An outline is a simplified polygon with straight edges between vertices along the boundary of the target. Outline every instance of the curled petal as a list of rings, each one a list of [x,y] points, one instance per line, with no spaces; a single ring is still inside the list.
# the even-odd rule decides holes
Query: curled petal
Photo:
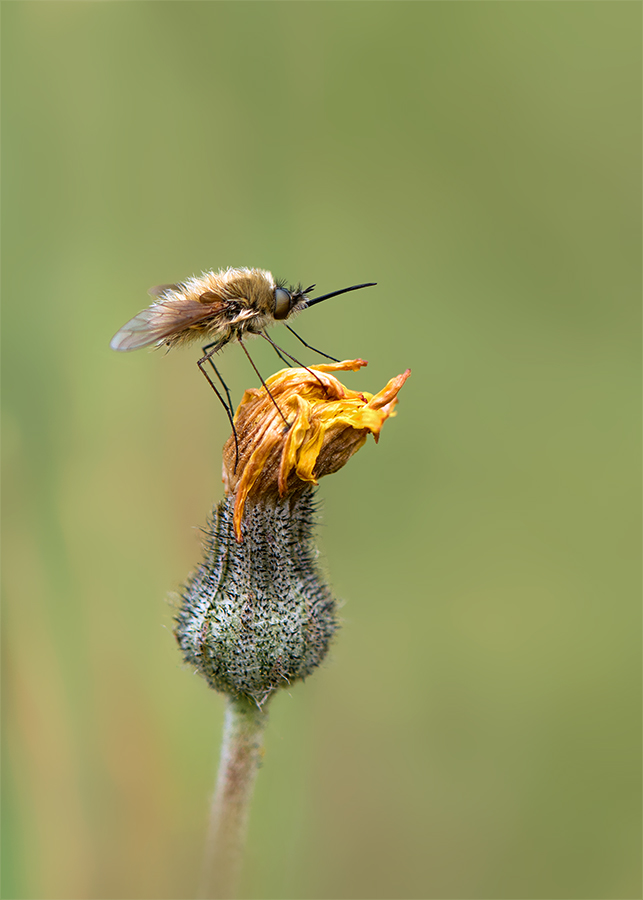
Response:
[[[312,367],[281,370],[267,380],[267,386],[288,423],[287,428],[264,388],[246,391],[234,417],[239,443],[239,462],[235,469],[235,445],[232,436],[224,447],[223,479],[227,492],[235,494],[234,527],[237,540],[242,541],[241,525],[246,502],[253,503],[263,497],[285,497],[317,482],[318,478],[339,470],[365,442],[368,434],[373,434],[377,442],[383,422],[394,413],[398,392],[410,374],[410,370],[394,378],[377,394],[351,391],[332,374],[339,371],[356,371],[367,364],[359,359]]]

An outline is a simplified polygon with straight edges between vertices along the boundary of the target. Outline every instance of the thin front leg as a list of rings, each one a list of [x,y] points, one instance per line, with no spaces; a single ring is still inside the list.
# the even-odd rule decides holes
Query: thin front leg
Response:
[[[302,339],[290,326],[286,325],[286,327],[303,345],[309,349],[330,360],[335,362],[339,362],[341,361],[313,347]]]

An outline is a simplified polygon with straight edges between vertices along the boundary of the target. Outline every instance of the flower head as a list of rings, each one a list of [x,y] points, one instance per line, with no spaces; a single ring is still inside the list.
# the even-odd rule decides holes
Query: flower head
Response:
[[[275,403],[263,388],[246,390],[234,419],[239,441],[239,461],[236,460],[236,446],[232,437],[225,444],[223,456],[223,478],[227,493],[235,494],[234,527],[237,540],[242,541],[241,525],[246,503],[252,504],[259,498],[273,496],[283,498],[317,482],[320,477],[338,471],[365,442],[370,432],[377,442],[384,421],[394,413],[398,392],[410,374],[410,370],[394,378],[377,394],[353,391],[343,385],[332,373],[342,371],[356,371],[367,364],[359,359],[304,368],[280,370],[265,382]],[[287,428],[275,402],[288,423]]]
[[[233,437],[224,448],[224,478],[228,495],[215,509],[206,531],[204,560],[185,584],[174,630],[186,661],[197,669],[214,689],[263,704],[280,687],[307,677],[324,659],[337,628],[336,602],[324,577],[317,567],[313,537],[314,507],[313,486],[319,477],[339,470],[372,433],[377,441],[384,420],[393,414],[397,394],[410,372],[393,379],[376,395],[348,390],[331,372],[357,370],[365,364],[361,359],[306,369],[285,369],[267,380],[268,389],[246,391],[235,417],[239,446],[239,462]],[[287,426],[270,398],[270,394],[287,420]]]

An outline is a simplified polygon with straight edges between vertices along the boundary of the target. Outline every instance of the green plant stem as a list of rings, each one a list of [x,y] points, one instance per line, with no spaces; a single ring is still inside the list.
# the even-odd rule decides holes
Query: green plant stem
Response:
[[[249,816],[249,809],[257,771],[263,755],[263,735],[268,716],[264,709],[259,708],[255,702],[242,697],[228,699],[226,711],[219,769],[210,815],[201,885],[199,896],[211,900],[229,899],[236,897]]]

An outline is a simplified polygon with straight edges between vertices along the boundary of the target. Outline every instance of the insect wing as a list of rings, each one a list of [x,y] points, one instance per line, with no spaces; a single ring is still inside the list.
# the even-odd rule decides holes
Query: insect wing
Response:
[[[198,302],[184,300],[178,303],[158,303],[140,312],[120,329],[111,340],[110,347],[117,351],[128,351],[163,342],[186,329],[205,320],[212,319],[215,325],[217,315],[223,312],[227,304],[223,301],[217,304],[204,305]]]

